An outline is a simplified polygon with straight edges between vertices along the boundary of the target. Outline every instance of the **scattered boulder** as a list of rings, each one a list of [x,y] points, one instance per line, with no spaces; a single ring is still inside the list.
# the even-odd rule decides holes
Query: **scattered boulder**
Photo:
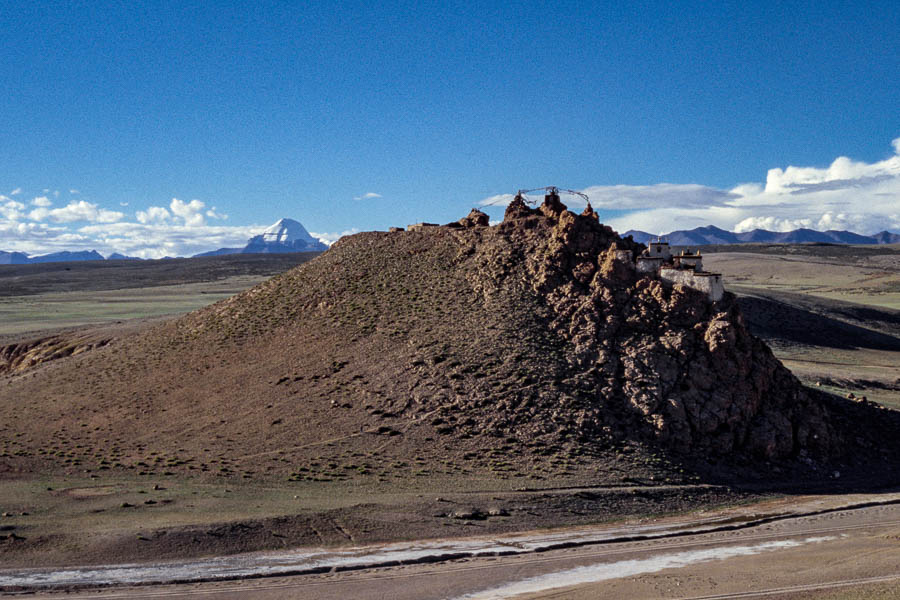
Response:
[[[473,208],[467,216],[459,220],[458,223],[463,227],[485,227],[489,225],[489,218],[487,214],[477,209]]]
[[[478,509],[472,509],[470,510],[460,510],[449,513],[450,518],[462,520],[485,520],[489,515]]]

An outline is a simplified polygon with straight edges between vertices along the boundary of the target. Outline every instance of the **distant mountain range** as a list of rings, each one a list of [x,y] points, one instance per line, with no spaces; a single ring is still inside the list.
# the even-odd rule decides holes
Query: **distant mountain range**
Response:
[[[196,257],[232,254],[267,253],[283,253],[321,251],[327,250],[328,246],[310,235],[300,222],[286,218],[282,218],[259,235],[252,237],[243,248],[223,248],[195,255]]]
[[[869,236],[857,234],[852,232],[831,230],[823,232],[802,228],[787,232],[776,232],[760,229],[740,233],[730,232],[711,225],[688,230],[677,230],[661,236],[637,230],[627,230],[622,237],[631,235],[635,241],[645,244],[660,237],[672,245],[685,246],[696,246],[714,244],[775,243],[791,244],[802,243],[864,244],[887,244],[900,243],[900,234],[885,231]]]
[[[250,238],[245,246],[238,248],[223,248],[194,255],[196,257],[225,255],[230,254],[311,252],[327,250],[328,246],[309,234],[302,224],[295,220],[282,218],[259,235]],[[54,262],[101,260],[141,260],[136,257],[125,256],[119,253],[113,253],[106,259],[94,249],[89,251],[64,251],[43,255],[30,257],[24,253],[0,251],[0,264],[32,264]]]
[[[104,260],[103,256],[94,250],[88,251],[64,251],[52,253],[44,255],[30,257],[23,253],[19,252],[12,252],[0,251],[0,264],[32,264],[54,262],[65,262],[95,260]]]

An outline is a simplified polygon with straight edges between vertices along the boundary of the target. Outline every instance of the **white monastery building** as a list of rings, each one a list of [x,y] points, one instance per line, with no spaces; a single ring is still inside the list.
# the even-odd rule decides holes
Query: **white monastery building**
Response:
[[[705,292],[712,302],[721,300],[724,294],[724,287],[721,274],[707,272],[702,269],[702,257],[699,252],[693,253],[689,250],[684,250],[678,255],[672,255],[668,242],[658,241],[650,242],[644,253],[636,259],[636,267],[638,272],[656,275],[662,280],[673,284],[678,283]]]

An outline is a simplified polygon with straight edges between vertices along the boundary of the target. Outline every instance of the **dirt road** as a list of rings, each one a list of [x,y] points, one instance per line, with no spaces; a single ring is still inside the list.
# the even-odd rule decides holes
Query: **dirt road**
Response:
[[[517,537],[519,549],[495,539],[454,542],[471,551],[463,558],[405,565],[390,561],[375,569],[362,563],[340,566],[329,572],[288,577],[113,589],[65,594],[71,598],[193,598],[233,599],[316,598],[472,599],[517,598],[727,598],[770,597],[807,598],[840,590],[842,598],[854,598],[854,592],[870,594],[858,597],[889,598],[892,589],[900,589],[900,497],[893,495],[869,498],[852,498],[853,506],[846,509],[848,498],[809,498],[790,512],[806,511],[805,516],[791,516],[788,512],[760,514],[760,505],[688,522],[630,526],[594,532],[593,540],[584,531],[539,533]],[[374,564],[387,549],[371,550],[367,559]],[[29,597],[61,597],[58,591]],[[470,552],[481,543],[486,555]]]

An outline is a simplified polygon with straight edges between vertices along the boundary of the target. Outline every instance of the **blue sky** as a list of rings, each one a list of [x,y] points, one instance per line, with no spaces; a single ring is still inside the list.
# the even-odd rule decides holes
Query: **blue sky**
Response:
[[[521,188],[554,185],[587,191],[605,219],[622,231],[632,227],[656,232],[711,223],[728,228],[813,226],[852,229],[866,233],[900,226],[900,102],[900,9],[895,2],[362,3],[270,2],[164,3],[50,2],[0,2],[0,140],[0,249],[38,253],[63,248],[93,248],[149,256],[192,253],[238,242],[285,215],[330,240],[345,231],[379,229],[421,221],[444,222],[462,217],[471,207]]]

